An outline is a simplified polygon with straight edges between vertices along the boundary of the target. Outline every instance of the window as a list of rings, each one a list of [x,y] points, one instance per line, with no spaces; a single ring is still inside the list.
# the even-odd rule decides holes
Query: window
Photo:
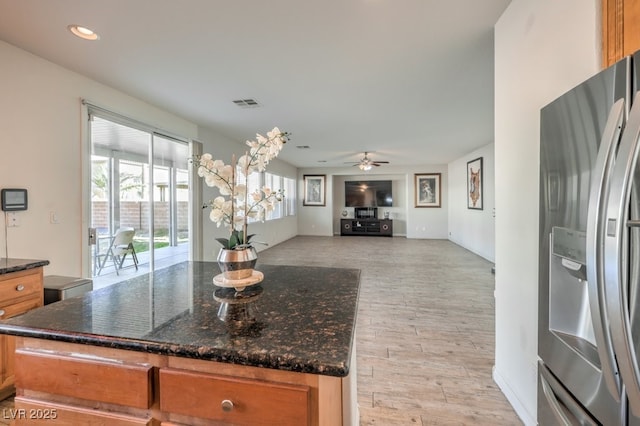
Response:
[[[291,178],[283,177],[283,183],[284,193],[285,197],[283,202],[284,206],[284,216],[295,216],[296,212],[297,193],[296,188],[296,180]]]
[[[247,190],[249,194],[266,187],[270,188],[273,191],[284,190],[284,197],[282,201],[275,203],[273,212],[266,212],[265,218],[259,215],[254,218],[249,218],[248,223],[254,223],[260,221],[278,219],[287,216],[294,216],[296,203],[296,180],[284,177],[266,172],[250,174],[248,178]],[[245,177],[237,167],[237,182],[240,184],[245,184]],[[251,203],[251,198],[249,195],[249,203]]]
[[[265,186],[269,188],[274,192],[282,189],[282,178],[277,175],[269,173],[265,173]],[[276,202],[274,205],[274,210],[266,213],[266,220],[278,219],[284,216],[283,212],[284,210],[283,206],[283,202]]]
[[[253,173],[249,175],[247,179],[242,172],[240,167],[236,166],[236,182],[239,184],[246,184],[247,192],[249,194],[248,201],[249,205],[251,205],[251,194],[257,190],[260,190],[261,186],[262,177],[262,173]],[[264,220],[259,215],[253,218],[249,217],[247,223],[253,223]]]

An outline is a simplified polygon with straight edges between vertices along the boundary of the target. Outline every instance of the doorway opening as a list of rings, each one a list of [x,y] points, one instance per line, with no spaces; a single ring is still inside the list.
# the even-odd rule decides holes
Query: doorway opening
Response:
[[[89,131],[91,142],[91,158],[90,229],[95,236],[90,247],[91,270],[95,289],[187,260],[190,256],[190,201],[189,142],[185,141],[106,116],[89,108]],[[124,230],[133,236],[125,241],[121,239]]]

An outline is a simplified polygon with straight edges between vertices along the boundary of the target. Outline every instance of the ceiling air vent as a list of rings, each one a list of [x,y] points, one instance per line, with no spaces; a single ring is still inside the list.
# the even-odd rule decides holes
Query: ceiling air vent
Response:
[[[243,108],[255,108],[260,107],[260,104],[254,99],[240,99],[236,100],[233,100],[233,103],[237,105],[238,107]]]

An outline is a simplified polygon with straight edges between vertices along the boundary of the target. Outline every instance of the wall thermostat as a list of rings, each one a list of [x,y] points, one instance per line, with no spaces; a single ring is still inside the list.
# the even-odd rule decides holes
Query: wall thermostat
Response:
[[[26,189],[10,189],[6,188],[1,190],[0,194],[1,200],[1,207],[3,211],[16,211],[27,210],[28,202]]]

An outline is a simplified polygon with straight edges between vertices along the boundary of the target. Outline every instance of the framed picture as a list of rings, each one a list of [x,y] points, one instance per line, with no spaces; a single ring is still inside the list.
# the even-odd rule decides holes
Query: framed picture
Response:
[[[467,162],[467,201],[468,209],[474,209],[483,210],[483,157],[478,158]]]
[[[415,174],[415,207],[441,207],[441,173],[422,173],[420,174]]]
[[[304,195],[303,206],[325,206],[325,187],[326,175],[304,175]]]

